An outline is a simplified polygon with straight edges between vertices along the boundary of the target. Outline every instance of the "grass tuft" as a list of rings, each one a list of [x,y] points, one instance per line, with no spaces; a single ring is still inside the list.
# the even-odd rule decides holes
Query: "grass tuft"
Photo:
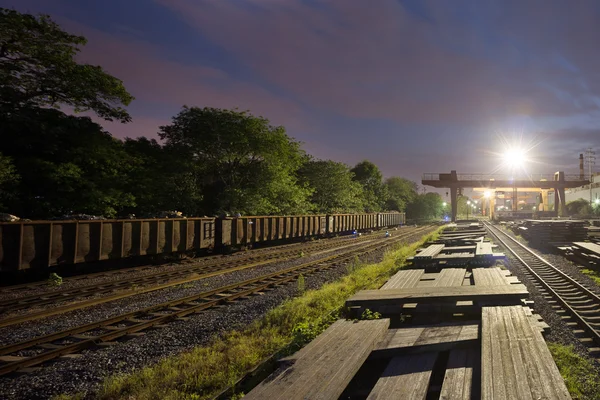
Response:
[[[593,279],[596,284],[599,285],[600,285],[600,273],[597,271],[591,269],[587,269],[583,268],[579,270],[584,274],[588,276],[592,279]]]
[[[319,290],[306,291],[303,296],[287,300],[269,312],[261,319],[240,330],[234,330],[212,340],[209,344],[179,355],[166,358],[155,365],[144,368],[127,375],[116,375],[107,379],[96,397],[100,399],[120,399],[124,398],[147,399],[209,399],[234,384],[249,370],[274,353],[288,354],[294,352],[319,334],[338,318],[346,299],[361,289],[378,288],[392,275],[404,266],[406,258],[414,253],[424,242],[435,239],[439,230],[416,243],[408,246],[399,245],[386,253],[382,262],[353,269],[351,273],[332,283],[326,284]]]
[[[567,346],[556,343],[548,342],[548,346],[568,389],[568,390],[574,400],[595,400],[600,399],[600,381],[598,381],[598,372],[592,362],[577,354],[574,350],[573,346]]]

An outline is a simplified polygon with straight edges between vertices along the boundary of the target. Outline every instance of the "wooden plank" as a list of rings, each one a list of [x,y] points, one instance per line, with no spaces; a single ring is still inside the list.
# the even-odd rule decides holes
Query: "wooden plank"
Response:
[[[508,307],[484,307],[482,311],[482,400],[493,399],[567,399],[571,398],[541,334],[538,330],[533,328],[530,317],[521,306],[512,306]]]
[[[462,268],[446,268],[441,271],[438,276],[434,280],[430,280],[420,281],[417,286],[420,287],[433,287],[456,286],[462,286],[464,278],[466,273],[466,269]],[[425,278],[427,274],[423,276]]]
[[[367,358],[377,342],[384,336],[389,326],[389,318],[379,320],[361,321],[357,322],[342,320],[336,322],[304,348],[285,360],[277,370],[244,397],[246,399],[337,399]]]
[[[472,270],[474,282],[476,286],[490,286],[510,284],[510,283],[506,278],[506,276],[503,271],[499,268],[477,268]]]
[[[425,249],[414,256],[414,258],[418,260],[421,259],[430,259],[434,257],[440,253],[443,250],[444,246],[443,244],[434,244],[429,246]]]
[[[476,344],[479,339],[479,323],[476,321],[462,321],[457,322],[390,329],[385,337],[375,348],[371,353],[370,358],[388,358],[408,354],[427,352],[437,352],[450,350],[456,348],[470,346]]]
[[[381,289],[395,289],[415,287],[418,284],[424,273],[424,270],[420,269],[413,270],[404,270],[400,271],[393,276],[383,285]]]
[[[364,290],[359,292],[346,301],[346,306],[360,306],[368,308],[377,305],[401,305],[405,303],[444,303],[469,300],[474,301],[502,301],[501,305],[510,302],[520,303],[520,299],[527,296],[528,292],[525,286],[521,284],[514,285],[480,286],[459,286],[443,287],[433,291],[429,288],[425,287],[408,288],[404,289],[372,290]]]
[[[481,243],[477,243],[476,247],[475,254],[478,257],[488,257],[493,255],[492,244],[488,242],[479,242]]]
[[[473,371],[477,365],[477,359],[479,355],[477,348],[471,348],[467,349],[455,349],[450,352],[443,383],[440,395],[440,399],[447,400],[454,400],[471,399],[471,395],[473,383]]]
[[[417,400],[426,398],[428,387],[432,372],[438,353],[424,353],[393,358],[389,363],[366,400],[401,399],[412,399]]]

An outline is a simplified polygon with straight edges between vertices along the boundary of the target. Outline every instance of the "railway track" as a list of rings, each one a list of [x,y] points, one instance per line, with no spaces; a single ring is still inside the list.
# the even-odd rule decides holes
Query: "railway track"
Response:
[[[343,253],[329,256],[272,273],[190,296],[174,300],[136,311],[24,341],[0,347],[0,376],[17,371],[27,372],[29,368],[50,360],[86,349],[103,343],[108,344],[117,339],[137,334],[146,329],[160,326],[164,324],[210,308],[246,298],[288,283],[297,279],[300,275],[307,276],[351,260],[357,255],[368,254],[411,237],[431,231],[431,227],[424,227],[374,244],[366,244]]]
[[[553,308],[574,332],[576,336],[587,348],[591,356],[600,357],[600,297],[590,290],[583,284],[563,272],[558,268],[508,234],[488,223],[484,223],[487,229],[519,262],[523,271]]]
[[[3,327],[34,320],[120,299],[191,282],[223,274],[250,268],[267,265],[298,256],[299,249],[311,255],[316,255],[321,253],[355,246],[360,243],[369,242],[382,239],[372,236],[366,236],[347,241],[321,242],[298,248],[277,249],[270,252],[263,252],[246,257],[230,259],[217,259],[198,265],[194,265],[171,271],[165,271],[133,278],[126,278],[109,282],[72,288],[0,301],[0,314],[37,307],[53,305],[66,302],[76,302],[44,310],[0,319],[0,327]]]
[[[219,255],[206,256],[191,260],[183,261],[189,263],[217,263],[226,261],[230,258],[234,258],[239,257],[244,259],[255,256],[279,251],[296,249],[298,251],[302,250],[307,246],[306,242],[294,243],[254,249],[246,253],[239,252],[229,256]],[[123,275],[126,279],[129,274],[155,269],[158,267],[153,264],[146,264],[140,266],[116,269],[111,269],[98,272],[86,273],[63,278],[63,284],[75,282],[81,282],[92,279]],[[31,290],[46,289],[49,284],[45,281],[38,281],[28,283],[6,286],[0,286],[0,291],[7,293],[26,291]],[[339,237],[325,239],[328,243],[341,242],[347,240],[350,236],[343,236]],[[357,239],[367,240],[372,234],[366,234]]]

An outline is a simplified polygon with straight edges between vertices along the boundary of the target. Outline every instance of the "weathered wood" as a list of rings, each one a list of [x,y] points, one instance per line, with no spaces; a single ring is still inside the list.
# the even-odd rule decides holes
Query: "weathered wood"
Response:
[[[477,243],[476,247],[475,254],[478,257],[488,257],[493,256],[492,244],[488,242],[479,242],[481,243]]]
[[[480,286],[461,286],[441,287],[436,290],[431,290],[431,288],[423,287],[400,289],[376,290],[364,290],[359,292],[345,302],[347,306],[359,306],[373,309],[372,306],[385,305],[401,305],[405,303],[421,303],[425,304],[440,303],[444,303],[469,300],[476,301],[497,302],[497,304],[520,303],[520,299],[527,296],[528,292],[525,286],[521,284],[514,285]]]
[[[466,269],[462,268],[446,268],[441,271],[434,280],[423,280],[418,283],[417,287],[429,287],[458,286],[462,285],[466,273]],[[429,274],[424,274],[421,279],[425,278]]]
[[[468,346],[476,344],[479,338],[479,324],[477,321],[457,322],[390,329],[385,338],[381,340],[372,352],[369,358],[388,358],[407,354],[427,352],[437,352],[450,350],[456,348]]]
[[[404,270],[400,271],[393,276],[383,285],[381,289],[393,289],[408,288],[417,286],[425,271],[421,269],[415,269],[413,270]]]
[[[434,257],[440,253],[443,250],[444,246],[443,244],[434,244],[429,246],[425,249],[414,256],[414,260],[430,259]]]
[[[383,338],[389,326],[389,318],[379,320],[361,321],[357,322],[342,320],[336,322],[309,344],[289,358],[272,374],[254,389],[246,395],[244,399],[337,399],[367,358],[377,342]]]
[[[389,363],[366,400],[401,399],[406,399],[417,400],[426,398],[428,388],[433,366],[434,366],[438,353],[424,353],[393,358]]]
[[[473,372],[477,367],[477,359],[479,355],[477,348],[473,347],[468,349],[455,349],[450,352],[445,374],[440,396],[440,400],[456,400],[471,399],[472,388],[473,384]]]
[[[503,271],[499,268],[477,268],[472,271],[475,286],[486,286],[505,285],[510,284],[505,275]]]
[[[533,328],[530,320],[522,306],[511,306],[509,307],[484,307],[482,311],[482,353],[481,357],[482,371],[482,400],[491,399],[497,400],[508,399],[567,399],[571,398],[543,338],[538,330]]]

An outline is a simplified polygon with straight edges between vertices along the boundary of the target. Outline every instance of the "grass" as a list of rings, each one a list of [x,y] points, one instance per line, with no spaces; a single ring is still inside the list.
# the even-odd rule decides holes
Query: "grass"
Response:
[[[587,269],[583,268],[579,270],[584,274],[588,276],[592,279],[594,280],[597,285],[600,285],[600,273],[597,271],[591,269]]]
[[[321,289],[308,291],[299,297],[288,300],[269,312],[261,319],[240,330],[235,330],[214,338],[208,345],[195,348],[189,352],[167,358],[152,366],[146,367],[127,375],[119,375],[108,377],[96,397],[102,399],[208,399],[231,386],[249,370],[276,352],[291,353],[311,340],[337,319],[346,299],[359,290],[379,287],[392,275],[405,265],[406,258],[413,253],[425,242],[435,237],[437,232],[410,246],[398,247],[386,254],[382,262],[370,265],[355,265],[351,272],[337,281],[324,285]]]
[[[548,346],[563,378],[569,392],[573,399],[582,400],[600,399],[600,382],[598,379],[598,371],[594,366],[591,361],[575,353],[573,346],[567,346],[556,343],[549,342]]]

